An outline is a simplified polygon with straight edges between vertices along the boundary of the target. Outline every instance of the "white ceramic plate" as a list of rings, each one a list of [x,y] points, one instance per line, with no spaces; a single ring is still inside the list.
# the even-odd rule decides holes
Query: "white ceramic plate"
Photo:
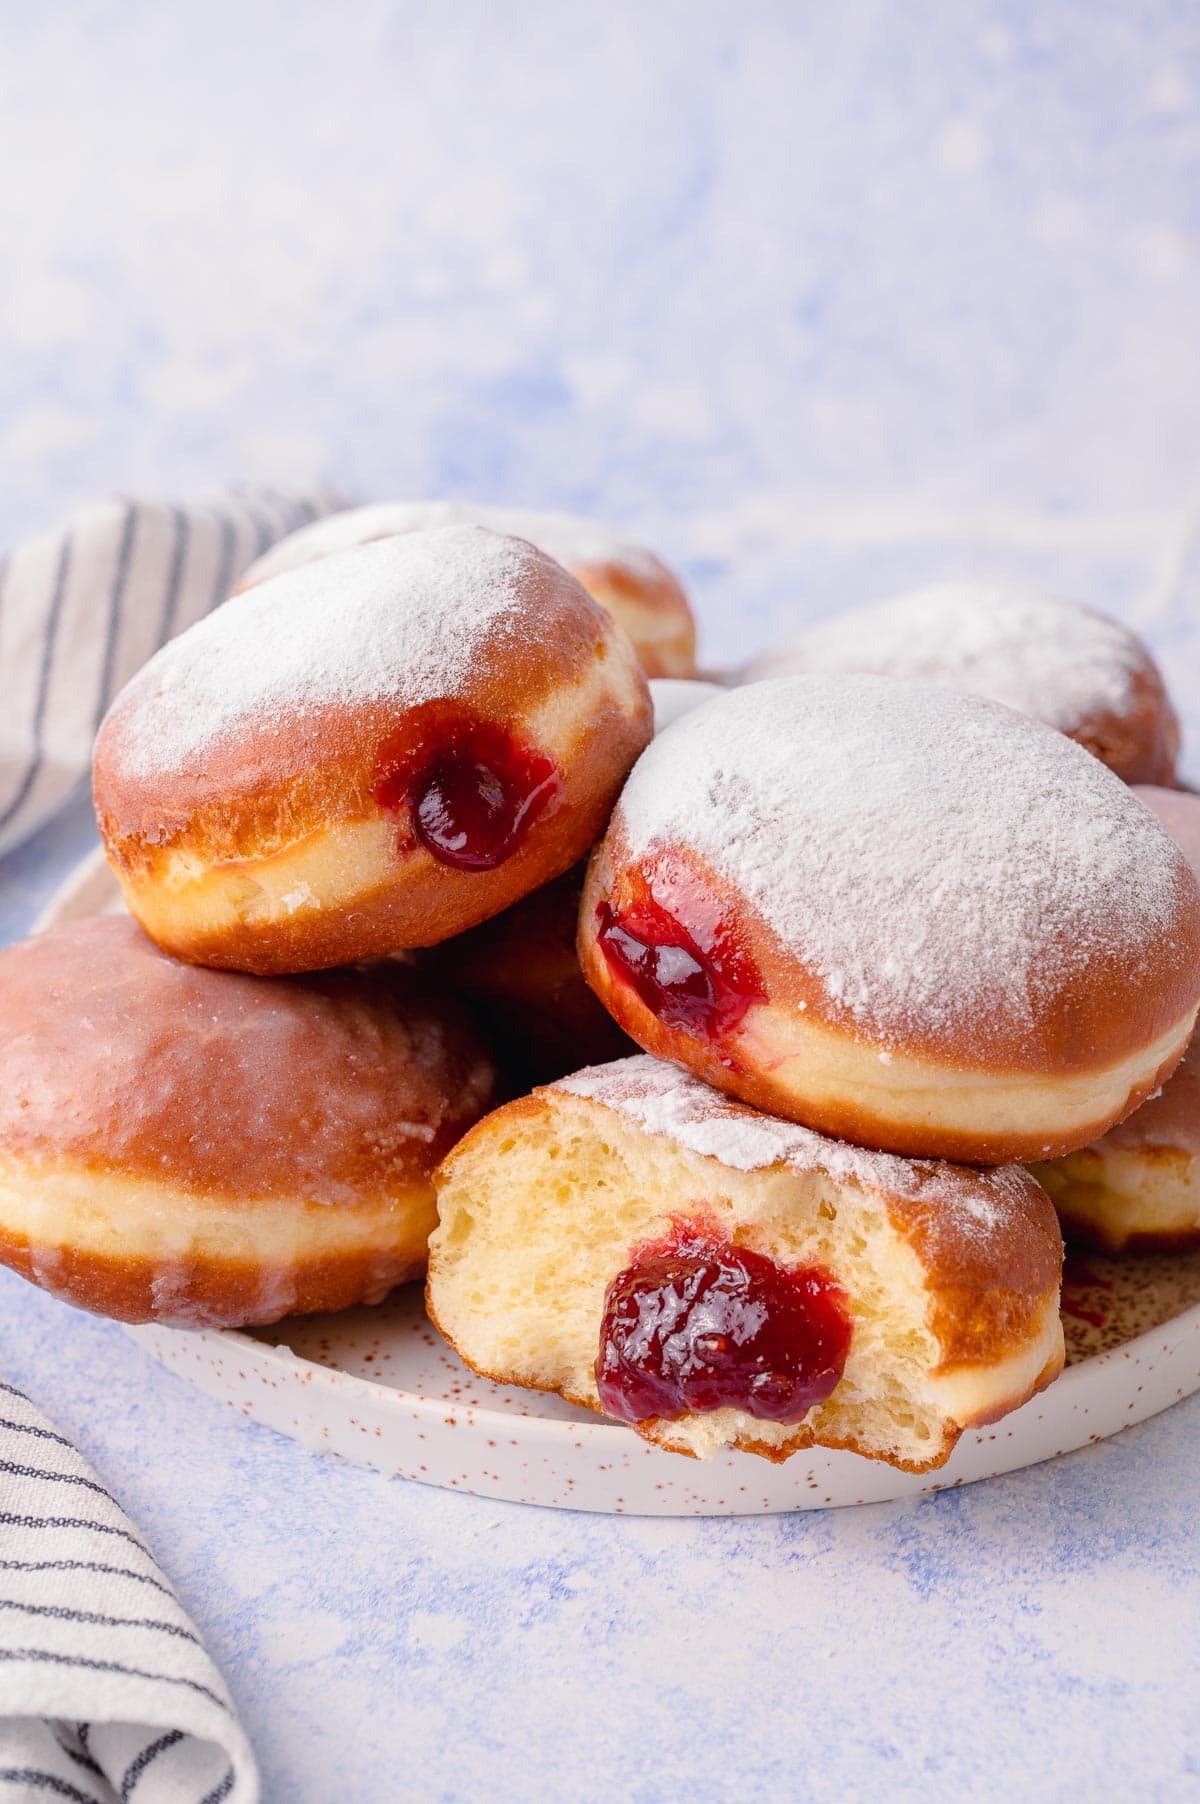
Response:
[[[965,1433],[946,1467],[920,1478],[847,1453],[805,1452],[777,1465],[739,1453],[700,1463],[655,1449],[628,1430],[541,1394],[493,1384],[468,1372],[426,1318],[419,1286],[407,1286],[378,1307],[291,1321],[253,1332],[180,1331],[152,1325],[128,1330],[159,1361],[230,1406],[308,1447],[385,1473],[494,1498],[597,1511],[668,1515],[751,1514],[880,1501],[968,1483],[1057,1456],[1143,1420],[1200,1387],[1200,1254],[1196,1253],[1070,1262],[1063,1297],[1069,1368],[1052,1388],[991,1428]],[[121,909],[115,883],[99,851],[77,870],[47,908],[38,926]]]

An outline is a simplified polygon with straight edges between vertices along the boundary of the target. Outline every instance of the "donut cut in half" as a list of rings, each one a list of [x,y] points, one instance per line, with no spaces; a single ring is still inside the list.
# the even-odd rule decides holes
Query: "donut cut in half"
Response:
[[[639,1056],[578,1074],[497,1110],[468,1134],[437,1173],[439,1225],[432,1239],[427,1304],[440,1329],[470,1366],[498,1380],[548,1390],[614,1416],[665,1448],[702,1457],[733,1446],[777,1461],[806,1446],[843,1447],[918,1473],[943,1465],[964,1428],[996,1420],[1055,1378],[1064,1360],[1058,1301],[1062,1248],[1055,1213],[1040,1186],[1020,1168],[981,1171],[863,1152],[731,1102],[674,1067]]]

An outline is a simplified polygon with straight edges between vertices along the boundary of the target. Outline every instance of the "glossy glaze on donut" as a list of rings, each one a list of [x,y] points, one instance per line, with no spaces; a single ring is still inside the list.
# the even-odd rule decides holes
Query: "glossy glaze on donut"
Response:
[[[57,928],[0,952],[0,1260],[55,1294],[86,1308],[132,1321],[153,1319],[190,1327],[260,1322],[372,1300],[422,1271],[435,1212],[431,1174],[439,1159],[490,1104],[493,1068],[463,1015],[397,967],[271,980],[189,966],[160,952],[129,919],[102,917]]]
[[[1129,1112],[1171,1071],[1188,1043],[1200,994],[1200,888],[1179,850],[1123,784],[1064,736],[986,701],[868,677],[813,677],[744,686],[673,726],[638,762],[590,868],[581,917],[581,957],[588,980],[631,1038],[747,1102],[858,1143],[902,1153],[988,1163],[1055,1155],[1082,1145]]]
[[[1180,729],[1157,666],[1139,637],[1116,621],[1059,596],[1032,589],[979,581],[938,584],[870,606],[854,608],[816,625],[789,644],[756,660],[745,673],[747,681],[801,674],[864,673],[939,685],[1004,703],[1073,737],[1130,784],[1172,784]]]
[[[527,543],[468,525],[392,538],[303,567],[235,599],[160,651],[119,696],[99,732],[94,761],[94,794],[102,835],[131,911],[162,947],[197,962],[264,973],[323,968],[438,942],[481,922],[572,866],[601,832],[625,774],[652,731],[648,690],[627,637],[570,576]]]
[[[241,577],[239,592],[282,572],[355,546],[391,536],[451,525],[475,524],[532,542],[572,574],[601,606],[609,610],[630,636],[647,676],[687,678],[695,671],[695,625],[687,598],[677,579],[653,552],[593,521],[558,513],[444,502],[377,503],[339,513],[305,527],[281,540]]]

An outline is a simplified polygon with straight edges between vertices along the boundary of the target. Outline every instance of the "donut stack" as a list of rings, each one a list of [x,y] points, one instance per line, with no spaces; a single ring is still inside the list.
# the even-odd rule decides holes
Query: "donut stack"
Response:
[[[373,1300],[427,1268],[429,1313],[474,1369],[597,1408],[666,1448],[700,1456],[731,1446],[777,1459],[819,1443],[923,1472],[944,1462],[965,1427],[993,1421],[1054,1379],[1062,1365],[1059,1217],[1116,1245],[1113,1206],[1084,1202],[1098,1165],[1128,1193],[1133,1128],[1180,1097],[1200,993],[1200,882],[1179,843],[1191,798],[1126,783],[1172,784],[1178,726],[1145,648],[1112,622],[1054,598],[957,587],[841,618],[727,692],[695,679],[693,624],[682,589],[654,555],[584,522],[431,504],[364,508],[297,533],[246,574],[234,598],[159,653],[117,699],[97,738],[93,787],[102,838],[132,916],[59,928],[0,954],[0,1259],[72,1302],[130,1320],[233,1326]],[[1158,1210],[1176,1235],[1196,1232],[1188,1134],[1147,1127],[1183,1140]]]

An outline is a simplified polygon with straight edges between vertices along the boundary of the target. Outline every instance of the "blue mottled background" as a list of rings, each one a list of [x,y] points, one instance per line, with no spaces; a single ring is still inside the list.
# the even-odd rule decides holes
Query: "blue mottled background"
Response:
[[[1049,582],[1136,620],[1165,658],[1200,768],[1200,14],[1187,0],[1023,4],[549,3],[350,4],[0,0],[0,543],[112,487],[182,495],[236,477],[331,478],[363,496],[448,493],[585,509],[642,530],[688,573],[714,660],[743,654],[795,618],[926,576],[993,569]],[[1200,1794],[1199,1402],[1057,1464],[923,1503],[765,1522],[616,1522],[479,1503],[325,1464],[229,1414],[152,1365],[119,1332],[0,1280],[0,1367],[59,1417],[143,1525],[226,1668],[263,1762],[269,1804],[389,1804],[392,1799],[1176,1799]],[[88,838],[78,810],[0,866],[0,938],[12,937]]]

